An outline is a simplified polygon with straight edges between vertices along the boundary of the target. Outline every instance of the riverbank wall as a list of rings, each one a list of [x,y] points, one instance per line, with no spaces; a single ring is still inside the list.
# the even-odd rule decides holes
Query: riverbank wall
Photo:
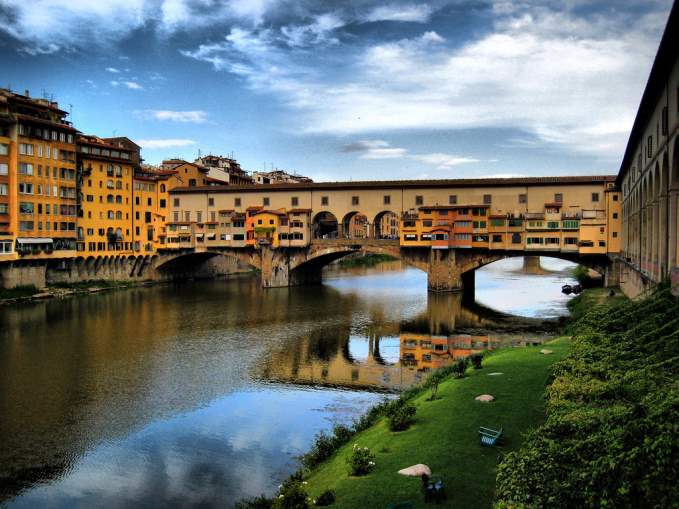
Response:
[[[133,256],[127,257],[121,256],[86,260],[82,258],[55,260],[46,260],[16,261],[0,264],[0,289],[9,289],[30,286],[41,289],[55,285],[78,284],[90,281],[102,281],[136,283],[147,281],[169,281],[187,279],[212,279],[229,275],[251,272],[252,268],[242,263],[236,258],[224,256],[216,256],[195,264],[169,271],[157,270],[154,257]]]

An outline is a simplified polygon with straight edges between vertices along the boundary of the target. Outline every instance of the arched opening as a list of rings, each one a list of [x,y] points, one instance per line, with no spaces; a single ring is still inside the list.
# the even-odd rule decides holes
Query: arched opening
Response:
[[[679,266],[679,249],[676,248],[679,241],[679,137],[675,137],[672,155],[672,164],[667,174],[671,175],[669,185],[670,189],[669,196],[669,240],[669,265],[668,269],[671,270]]]
[[[336,217],[332,213],[325,211],[317,213],[312,222],[312,237],[315,239],[329,239],[338,237],[338,222]]]
[[[342,223],[342,237],[349,239],[364,239],[369,237],[369,224],[368,217],[363,213],[356,211],[352,211],[344,216]]]
[[[399,220],[398,215],[391,211],[384,211],[377,214],[373,223],[375,232],[374,237],[377,239],[384,239],[397,240],[399,237]]]

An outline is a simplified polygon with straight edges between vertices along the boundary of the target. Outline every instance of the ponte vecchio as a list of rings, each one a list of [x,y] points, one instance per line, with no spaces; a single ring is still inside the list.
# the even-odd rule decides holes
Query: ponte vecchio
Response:
[[[167,223],[166,244],[151,265],[161,273],[184,272],[192,266],[219,255],[233,256],[261,271],[262,287],[277,287],[320,282],[323,266],[346,255],[357,252],[386,253],[427,272],[429,288],[434,291],[472,290],[475,269],[505,257],[530,255],[555,257],[577,262],[601,272],[607,284],[616,284],[615,255],[619,252],[621,223],[620,194],[613,176],[565,176],[551,177],[312,183],[259,186],[214,186],[180,187],[170,191],[170,211]]]

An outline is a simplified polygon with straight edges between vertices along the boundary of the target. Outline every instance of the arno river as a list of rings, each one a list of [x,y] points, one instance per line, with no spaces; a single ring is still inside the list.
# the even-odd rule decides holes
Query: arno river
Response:
[[[476,302],[463,302],[460,294],[433,295],[426,291],[426,274],[393,262],[366,269],[331,269],[322,286],[262,291],[254,277],[151,287],[15,306],[0,306],[0,507],[146,507],[175,506],[230,507],[240,498],[272,492],[297,466],[295,457],[307,449],[316,433],[338,421],[347,423],[387,393],[417,382],[431,369],[449,362],[452,356],[489,348],[518,346],[550,336],[550,320],[568,313],[559,287],[570,280],[570,266],[559,261],[543,259],[544,273],[524,273],[521,258],[493,264],[476,273]],[[418,357],[407,346],[447,337],[450,350]]]

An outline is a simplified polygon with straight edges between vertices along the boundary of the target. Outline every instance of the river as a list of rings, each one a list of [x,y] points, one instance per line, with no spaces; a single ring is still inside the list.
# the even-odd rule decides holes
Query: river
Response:
[[[467,302],[458,294],[428,294],[425,274],[392,261],[369,268],[328,268],[322,286],[261,290],[255,277],[156,286],[11,306],[0,306],[0,506],[10,508],[61,507],[230,507],[240,498],[273,493],[278,483],[298,467],[296,457],[308,448],[315,434],[339,422],[347,424],[382,397],[421,380],[433,369],[476,351],[539,342],[553,334],[554,320],[567,313],[567,298],[558,289],[570,279],[571,264],[542,258],[542,270],[524,271],[521,259],[509,259],[477,270],[475,301]]]

